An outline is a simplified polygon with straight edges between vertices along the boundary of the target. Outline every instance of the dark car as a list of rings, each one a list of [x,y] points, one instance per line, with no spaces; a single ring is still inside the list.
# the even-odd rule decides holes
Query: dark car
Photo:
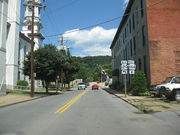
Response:
[[[92,86],[92,90],[98,90],[99,88],[100,87],[96,84],[95,84],[93,85]]]

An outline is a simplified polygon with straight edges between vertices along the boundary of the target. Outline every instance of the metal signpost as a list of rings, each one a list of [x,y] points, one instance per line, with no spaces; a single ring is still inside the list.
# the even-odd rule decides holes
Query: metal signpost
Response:
[[[122,60],[121,63],[121,72],[123,76],[124,74],[124,83],[125,87],[124,85],[125,93],[125,98],[127,95],[127,88],[126,75],[129,74],[134,74],[135,72],[136,67],[135,62],[134,60]]]

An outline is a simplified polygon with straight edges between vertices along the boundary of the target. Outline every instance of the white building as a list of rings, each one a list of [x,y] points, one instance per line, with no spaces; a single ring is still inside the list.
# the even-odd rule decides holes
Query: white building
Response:
[[[9,26],[6,43],[6,88],[9,89],[13,89],[13,86],[15,86],[17,82],[18,74],[18,59],[19,41],[19,37],[20,19],[20,0],[9,0],[8,3],[8,16],[7,21],[8,19]]]
[[[43,9],[43,5],[41,4],[41,0],[35,0],[34,9],[34,17],[35,15],[34,20],[34,41],[35,43],[34,50],[36,50],[42,47],[42,43],[44,39],[45,39],[41,33],[41,31],[42,27],[40,13],[42,7]],[[23,25],[22,27],[22,31],[21,31],[23,34],[31,39],[32,17],[32,0],[25,0],[23,6],[24,4],[25,10],[24,17],[24,21],[22,25]],[[40,80],[36,80],[35,83],[35,88],[42,87],[42,82]]]
[[[5,83],[5,70],[6,66],[5,68],[6,60],[6,44],[7,30],[7,26],[10,26],[7,24],[7,20],[8,6],[8,1],[6,0],[0,0],[0,59],[1,57],[0,64],[0,95],[3,94],[5,94],[5,88],[6,90]]]
[[[40,9],[44,6],[41,4],[41,0],[35,0],[35,5],[34,10],[35,10],[34,27],[34,33],[35,35],[34,40],[35,44],[34,49],[36,50],[41,47],[42,47],[42,42],[44,39],[43,35],[41,33],[42,26],[41,22],[40,13]],[[22,29],[22,33],[26,35],[27,37],[31,38],[31,31],[32,9],[32,0],[25,0],[24,4],[25,8],[24,20]]]
[[[23,75],[23,62],[31,47],[31,43],[30,39],[31,37],[30,33],[31,33],[30,27],[31,21],[31,14],[32,14],[30,5],[32,2],[32,0],[25,0],[24,4],[25,6],[25,20],[24,20],[22,33],[19,32],[20,28],[20,12],[21,0],[0,0],[0,59],[1,57],[0,64],[0,95],[5,94],[5,90],[8,89],[13,89],[16,84],[18,80],[28,80],[28,78],[27,77]],[[40,0],[35,0],[35,28],[34,26],[35,37],[34,42],[35,40],[35,49],[37,49],[42,46],[42,42],[44,38],[40,32],[42,27],[40,19],[40,9],[42,6]],[[35,82],[38,83],[40,82]]]
[[[20,32],[19,48],[18,51],[19,49],[18,56],[18,78],[16,79],[20,80],[24,80],[29,81],[29,77],[25,76],[23,73],[23,68],[24,64],[23,63],[25,59],[26,55],[27,56],[31,49],[31,40],[23,34]]]

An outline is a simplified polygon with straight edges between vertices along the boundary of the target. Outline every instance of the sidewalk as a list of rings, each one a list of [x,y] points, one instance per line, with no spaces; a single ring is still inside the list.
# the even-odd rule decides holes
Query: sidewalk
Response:
[[[162,98],[157,98],[149,96],[137,96],[127,95],[127,97],[125,97],[125,94],[121,93],[123,92],[113,90],[109,88],[105,88],[103,89],[110,93],[120,98],[130,104],[136,107],[137,108],[141,111],[145,113],[160,112],[178,111],[180,110],[180,103],[178,103],[175,101],[169,101]]]
[[[2,96],[0,96],[0,108],[3,107],[15,104],[24,102],[34,100],[40,98],[49,96],[58,94],[62,94],[66,91],[68,90],[61,91],[57,91],[55,90],[53,91],[49,91],[47,95],[45,92],[42,92],[36,91],[34,97],[32,97],[28,94],[9,94]],[[73,88],[69,89],[72,90],[73,90]]]
[[[33,97],[31,97],[28,95],[18,95],[8,94],[4,96],[0,96],[0,107],[8,106],[9,105],[16,104],[22,102],[33,100],[39,98],[43,97],[45,96],[39,95],[37,97],[37,95]]]

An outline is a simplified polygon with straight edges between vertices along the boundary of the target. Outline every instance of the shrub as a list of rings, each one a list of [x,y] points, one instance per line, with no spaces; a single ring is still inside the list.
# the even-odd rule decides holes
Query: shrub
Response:
[[[28,82],[24,80],[18,80],[17,83],[18,86],[28,86]]]
[[[148,93],[147,90],[148,92],[147,87],[147,83],[146,78],[144,72],[140,71],[137,71],[134,76],[132,80],[132,94],[138,96],[146,95]]]

